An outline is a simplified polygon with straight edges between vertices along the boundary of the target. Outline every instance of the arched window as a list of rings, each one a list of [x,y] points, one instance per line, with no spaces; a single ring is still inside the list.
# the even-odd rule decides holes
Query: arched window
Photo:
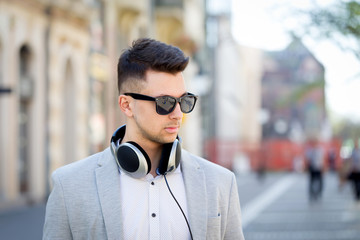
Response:
[[[3,70],[4,68],[3,63],[4,65],[3,58],[3,52],[2,43],[0,40],[0,87],[3,87],[4,83],[3,76]]]
[[[22,194],[29,192],[30,152],[31,147],[30,134],[30,114],[33,91],[33,83],[30,72],[31,66],[31,52],[28,46],[24,45],[20,48],[19,55],[19,70],[18,74],[19,78],[18,84],[19,94],[19,117],[18,152],[18,167],[19,189]]]
[[[4,186],[5,181],[4,177],[5,175],[5,171],[4,173],[5,167],[5,162],[4,151],[5,153],[4,144],[5,138],[2,133],[0,136],[0,200],[5,197],[5,184]],[[0,87],[4,87],[3,74],[3,52],[2,43],[0,40]],[[0,94],[0,114],[1,116],[5,115],[3,104],[4,104],[1,97],[1,92]],[[4,123],[2,117],[0,117],[0,132],[4,133]]]

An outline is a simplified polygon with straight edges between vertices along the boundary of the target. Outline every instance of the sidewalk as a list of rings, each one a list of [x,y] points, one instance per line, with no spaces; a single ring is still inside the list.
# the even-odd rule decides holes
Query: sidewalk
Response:
[[[37,240],[42,239],[42,230],[44,221],[45,213],[45,203],[26,207],[20,207],[18,208],[0,212],[0,240]]]
[[[342,189],[339,189],[337,175],[329,173],[325,175],[324,182],[324,190],[322,198],[316,202],[309,201],[308,194],[308,183],[307,174],[287,174],[280,177],[263,191],[254,198],[242,205],[244,228],[244,232],[246,240],[264,240],[268,239],[285,240],[360,240],[360,204],[355,202],[352,195],[350,184],[345,185]],[[251,187],[256,189],[256,183]],[[264,183],[257,186],[259,189]],[[270,181],[265,179],[265,182]]]

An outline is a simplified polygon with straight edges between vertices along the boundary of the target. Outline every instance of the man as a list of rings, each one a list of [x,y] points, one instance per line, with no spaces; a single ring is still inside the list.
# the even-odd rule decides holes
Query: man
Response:
[[[349,179],[352,181],[353,187],[354,196],[356,200],[360,202],[360,146],[359,148],[360,141],[356,139],[354,147],[351,154],[350,158],[351,164],[350,162],[351,167]]]
[[[324,153],[322,148],[318,140],[316,139],[311,139],[309,145],[306,150],[306,157],[307,165],[309,173],[309,194],[310,200],[317,200],[321,197],[323,186],[323,182],[324,160]]]
[[[181,148],[178,133],[183,115],[192,111],[195,105],[197,97],[186,90],[182,72],[186,67],[189,60],[180,49],[151,39],[139,39],[121,55],[118,65],[118,73],[119,107],[126,117],[126,125],[119,128],[112,137],[110,147],[102,152],[56,170],[53,174],[54,187],[47,204],[43,239],[182,239],[244,239],[241,223],[240,206],[234,174],[226,169],[191,154]]]

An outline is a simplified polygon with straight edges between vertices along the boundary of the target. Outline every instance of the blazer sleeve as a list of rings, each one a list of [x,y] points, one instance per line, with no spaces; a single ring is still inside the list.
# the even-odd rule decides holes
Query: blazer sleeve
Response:
[[[52,180],[54,185],[53,189],[48,199],[46,208],[45,221],[43,231],[43,240],[51,239],[52,240],[68,240],[72,239],[71,229],[70,228],[66,206],[63,191],[59,175],[55,171],[52,176]]]
[[[242,231],[241,211],[240,204],[237,185],[236,181],[235,176],[236,175],[232,174],[232,181],[229,199],[229,203],[228,216],[225,233],[224,239],[231,240],[233,239],[244,240],[243,229]]]

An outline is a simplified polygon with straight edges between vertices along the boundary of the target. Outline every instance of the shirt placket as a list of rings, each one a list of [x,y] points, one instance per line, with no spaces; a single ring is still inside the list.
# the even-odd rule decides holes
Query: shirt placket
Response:
[[[150,233],[149,234],[150,238],[148,239],[152,240],[156,240],[160,239],[160,227],[159,204],[160,198],[159,200],[160,191],[159,193],[160,188],[159,184],[154,180],[149,183],[150,184],[149,191],[149,211],[148,215],[149,219],[149,229]]]

